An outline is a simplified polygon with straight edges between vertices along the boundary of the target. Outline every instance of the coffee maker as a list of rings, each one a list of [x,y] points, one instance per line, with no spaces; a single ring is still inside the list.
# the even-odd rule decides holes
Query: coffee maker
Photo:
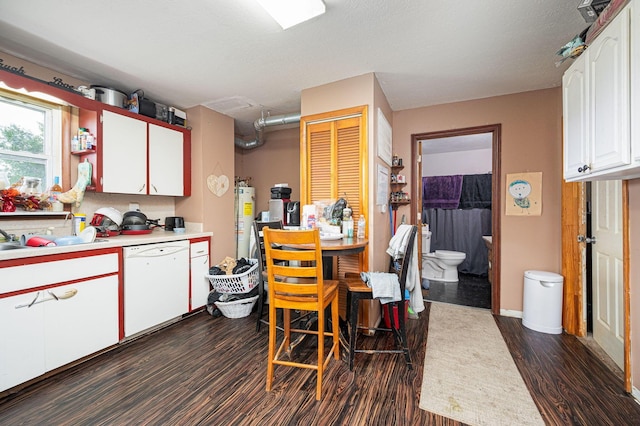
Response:
[[[290,201],[291,188],[284,186],[271,187],[271,197],[269,204],[270,220],[277,220],[281,219],[283,223],[283,226],[288,226],[288,221],[287,206]]]

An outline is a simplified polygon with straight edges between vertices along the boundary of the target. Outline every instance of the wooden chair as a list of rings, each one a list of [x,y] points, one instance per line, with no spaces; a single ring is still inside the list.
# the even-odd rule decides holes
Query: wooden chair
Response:
[[[345,277],[347,289],[347,300],[349,324],[349,367],[352,371],[356,353],[390,353],[403,354],[408,367],[411,371],[412,364],[407,342],[405,318],[405,302],[404,298],[408,269],[413,251],[418,226],[413,225],[409,234],[405,251],[400,264],[391,257],[389,272],[397,273],[402,300],[385,304],[389,318],[391,328],[379,327],[358,327],[358,308],[361,300],[373,299],[372,289],[365,284],[360,277],[349,276]],[[397,349],[358,349],[356,345],[358,328],[379,331],[392,332],[395,340]],[[397,312],[397,323],[395,316],[394,311]]]
[[[339,360],[338,293],[338,280],[324,280],[319,230],[279,230],[264,228],[263,233],[268,281],[269,307],[269,342],[266,390],[271,391],[275,364],[317,370],[316,399],[320,401],[324,369],[333,355],[335,359]],[[281,358],[284,350],[290,357],[291,333],[301,333],[317,336],[318,355],[316,364],[288,361]],[[317,331],[304,328],[292,328],[290,310],[300,310],[318,312]],[[284,339],[276,351],[276,311],[280,307],[283,311]],[[325,308],[331,306],[331,331],[325,331]],[[325,337],[330,337],[332,342],[329,352],[325,355]]]
[[[266,260],[262,232],[263,228],[268,227],[271,229],[283,229],[282,221],[254,221],[252,228],[255,240],[256,248],[256,253],[258,261],[260,274],[260,280],[258,286],[258,291],[257,312],[258,318],[257,320],[256,331],[259,332],[261,323],[269,324],[263,318],[263,311],[265,300],[265,282],[267,281]]]

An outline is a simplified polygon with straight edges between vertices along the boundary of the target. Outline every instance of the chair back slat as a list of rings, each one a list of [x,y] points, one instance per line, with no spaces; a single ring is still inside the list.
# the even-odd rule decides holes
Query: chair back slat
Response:
[[[322,300],[323,282],[322,255],[318,230],[277,230],[265,228],[263,232],[269,288],[269,293],[291,298],[298,296]]]

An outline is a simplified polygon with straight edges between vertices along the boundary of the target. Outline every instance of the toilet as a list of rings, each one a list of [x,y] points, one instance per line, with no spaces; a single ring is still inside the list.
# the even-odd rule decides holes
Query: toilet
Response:
[[[466,259],[466,254],[462,252],[443,250],[436,250],[430,253],[430,245],[431,233],[427,226],[422,226],[422,278],[424,279],[445,282],[458,282],[458,266]]]

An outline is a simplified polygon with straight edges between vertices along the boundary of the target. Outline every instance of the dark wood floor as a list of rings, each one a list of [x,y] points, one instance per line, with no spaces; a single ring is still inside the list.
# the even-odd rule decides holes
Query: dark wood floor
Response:
[[[357,355],[355,372],[350,372],[344,360],[330,363],[325,377],[322,402],[315,401],[315,375],[308,371],[277,366],[274,391],[265,392],[267,329],[263,326],[260,333],[255,333],[255,314],[243,319],[213,318],[205,313],[196,314],[174,325],[127,344],[25,389],[0,401],[0,425],[298,425],[460,425],[454,421],[420,410],[418,406],[428,327],[428,309],[417,320],[409,320],[409,342],[415,367],[411,372],[397,355]],[[550,335],[531,331],[522,327],[520,320],[499,316],[496,321],[544,419],[551,425],[610,425],[640,424],[640,405],[624,393],[621,380],[613,374],[575,338],[567,335]],[[361,339],[367,344],[389,343],[388,339],[376,336]],[[297,355],[304,358],[313,358],[313,350],[300,345]]]
[[[487,309],[491,309],[491,285],[486,276],[482,276],[470,274],[459,273],[459,281],[456,283],[451,283],[428,280],[428,290],[422,290],[426,300]],[[423,282],[423,288],[426,283]]]

